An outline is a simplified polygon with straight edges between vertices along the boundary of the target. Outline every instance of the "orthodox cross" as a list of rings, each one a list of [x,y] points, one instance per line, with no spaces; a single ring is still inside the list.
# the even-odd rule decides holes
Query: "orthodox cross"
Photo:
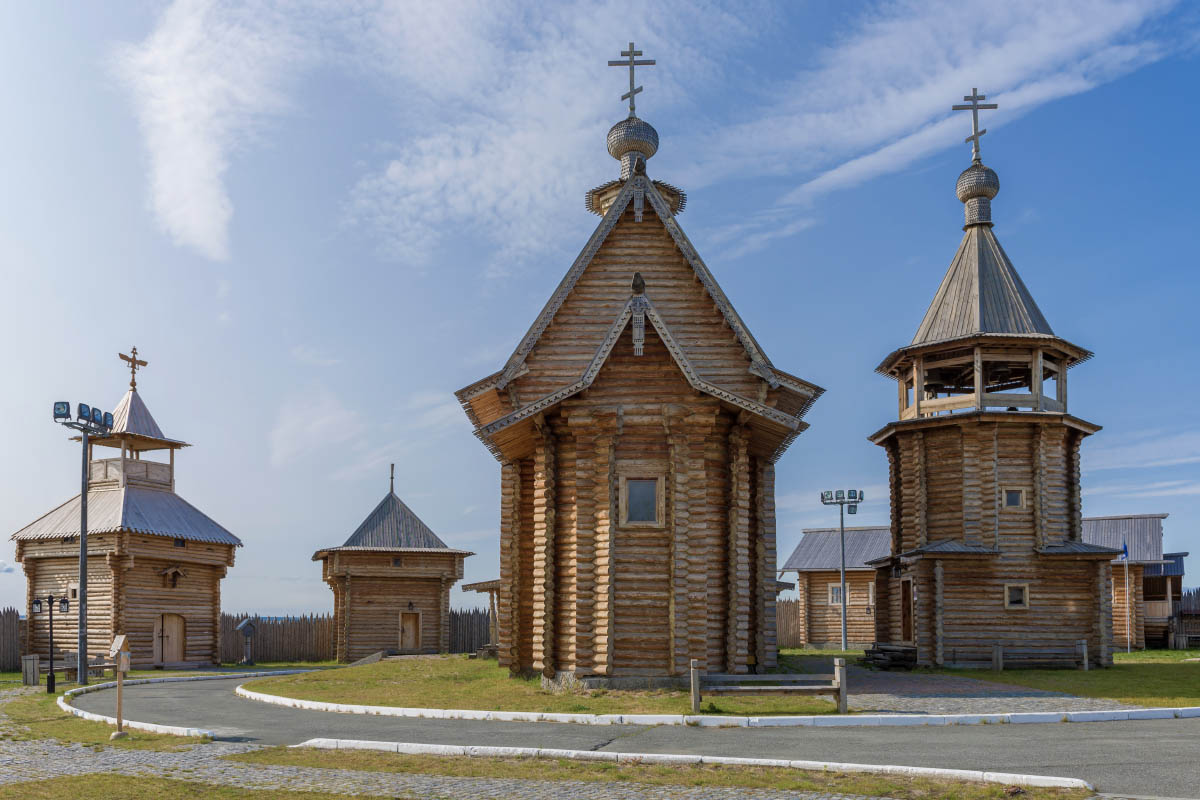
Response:
[[[131,372],[131,388],[136,389],[136,373],[139,367],[144,367],[148,365],[148,361],[137,359],[137,346],[131,348],[131,355],[119,354],[120,359],[129,363]]]
[[[986,95],[979,94],[977,88],[973,88],[971,96],[964,96],[964,101],[969,101],[969,104],[957,104],[952,106],[952,110],[972,110],[972,134],[963,141],[972,143],[973,149],[973,162],[981,162],[979,142],[981,136],[987,133],[986,129],[980,130],[978,111],[982,109],[986,110],[999,108],[997,104],[982,104],[978,101],[986,99]]]
[[[627,57],[627,60],[608,60],[608,66],[629,67],[629,92],[621,96],[622,100],[629,99],[630,117],[635,116],[635,94],[642,92],[642,86],[635,87],[635,66],[647,66],[656,64],[654,59],[635,60],[637,56],[641,56],[643,52],[635,49],[634,43],[630,42],[628,51],[622,51],[621,55]]]

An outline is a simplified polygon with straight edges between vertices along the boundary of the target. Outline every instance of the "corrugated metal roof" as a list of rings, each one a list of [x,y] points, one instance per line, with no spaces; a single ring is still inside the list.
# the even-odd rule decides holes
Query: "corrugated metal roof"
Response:
[[[342,547],[366,547],[386,549],[411,548],[449,550],[446,544],[401,501],[393,492],[389,492],[384,498],[345,542]]]
[[[1043,547],[1040,552],[1050,555],[1077,554],[1108,554],[1114,552],[1116,548],[1080,541],[1067,541],[1060,544]]]
[[[113,433],[128,433],[160,439],[166,438],[162,431],[138,393],[135,388],[130,388],[112,413],[114,418]]]
[[[841,562],[841,553],[839,529],[805,529],[800,541],[781,570],[805,571],[839,569]],[[846,529],[846,569],[869,569],[867,561],[888,556],[890,552],[890,527],[856,527]]]
[[[967,229],[948,270],[911,344],[927,344],[980,333],[1053,335],[1053,331],[988,225],[971,225]]]
[[[1162,540],[1163,536],[1162,521],[1169,515],[1163,514],[1112,516],[1083,518],[1082,540],[1088,543],[1121,550],[1124,543],[1128,545],[1130,563],[1157,561],[1163,560]]]
[[[1184,560],[1190,553],[1184,552],[1182,553],[1167,553],[1162,556],[1166,564],[1147,564],[1144,569],[1144,577],[1172,577],[1184,575]]]
[[[133,486],[123,488],[94,490],[88,492],[88,534],[124,530],[196,541],[237,545],[243,544],[238,538],[172,491]],[[80,499],[78,495],[11,536],[13,540],[32,540],[60,538],[79,535]]]

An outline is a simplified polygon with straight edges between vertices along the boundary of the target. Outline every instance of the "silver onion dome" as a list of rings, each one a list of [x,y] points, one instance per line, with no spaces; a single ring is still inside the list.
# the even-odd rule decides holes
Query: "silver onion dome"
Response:
[[[621,162],[621,179],[626,179],[632,174],[637,161],[644,161],[656,154],[659,144],[659,138],[656,130],[648,123],[634,116],[630,116],[614,125],[610,130],[607,137],[607,148],[611,156]]]
[[[961,173],[956,184],[956,194],[959,200],[964,203],[965,225],[982,224],[991,225],[990,202],[998,193],[1000,186],[998,176],[995,171],[976,161]]]

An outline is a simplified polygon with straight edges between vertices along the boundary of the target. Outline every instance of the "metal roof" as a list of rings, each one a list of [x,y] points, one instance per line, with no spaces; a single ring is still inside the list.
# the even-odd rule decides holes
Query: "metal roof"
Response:
[[[1082,540],[1088,543],[1121,550],[1124,543],[1128,545],[1130,563],[1163,561],[1163,535],[1162,522],[1168,514],[1156,514],[1092,517],[1083,519]]]
[[[1172,577],[1184,575],[1184,559],[1190,554],[1186,552],[1180,553],[1167,553],[1163,555],[1163,560],[1167,563],[1159,564],[1147,564],[1144,569],[1144,577]]]
[[[839,528],[822,529],[804,529],[802,537],[781,570],[809,571],[840,569],[841,553]],[[890,527],[846,527],[845,532],[847,569],[871,569],[866,562],[873,559],[887,557],[891,549]]]
[[[123,488],[90,490],[88,494],[88,534],[123,530],[195,541],[241,546],[242,542],[234,535],[172,491],[135,486],[128,486]],[[21,541],[61,538],[80,535],[80,499],[78,495],[12,535],[11,539]]]
[[[448,550],[447,545],[401,501],[395,493],[390,491],[345,542],[342,547],[390,549],[411,548],[430,550]]]
[[[1098,554],[1106,555],[1117,552],[1117,548],[1081,541],[1066,541],[1059,544],[1046,546],[1040,549],[1043,554],[1052,555]]]
[[[497,578],[469,584],[463,584],[460,588],[465,591],[485,592],[498,591],[501,587],[501,581]]]
[[[114,423],[112,433],[130,433],[160,439],[166,438],[136,389],[131,388],[126,393],[116,408],[113,412]]]
[[[945,276],[912,341],[913,345],[928,344],[981,333],[1054,336],[1053,331],[988,225],[969,225]]]

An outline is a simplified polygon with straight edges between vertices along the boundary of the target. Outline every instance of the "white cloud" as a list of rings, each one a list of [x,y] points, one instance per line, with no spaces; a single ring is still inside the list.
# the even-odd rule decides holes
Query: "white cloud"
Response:
[[[0,574],[10,573],[14,573],[15,569],[13,565],[9,565],[4,561],[0,560]]]
[[[349,442],[360,436],[366,428],[358,413],[347,408],[333,392],[323,386],[296,393],[279,404],[280,414],[269,436],[270,461],[275,467],[285,466],[317,450]]]
[[[1081,493],[1085,496],[1132,497],[1142,498],[1147,497],[1163,497],[1196,496],[1200,495],[1200,480],[1190,479],[1178,480],[1156,481],[1138,483],[1111,484],[1096,486],[1087,486]]]
[[[1138,469],[1173,466],[1200,463],[1200,430],[1183,431],[1167,430],[1148,430],[1125,435],[1110,443],[1101,444],[1094,448],[1085,448],[1082,459],[1082,466],[1085,472],[1118,469]]]
[[[341,363],[341,359],[336,357],[321,349],[310,345],[294,345],[289,353],[296,362],[307,366],[324,367],[334,366]]]

